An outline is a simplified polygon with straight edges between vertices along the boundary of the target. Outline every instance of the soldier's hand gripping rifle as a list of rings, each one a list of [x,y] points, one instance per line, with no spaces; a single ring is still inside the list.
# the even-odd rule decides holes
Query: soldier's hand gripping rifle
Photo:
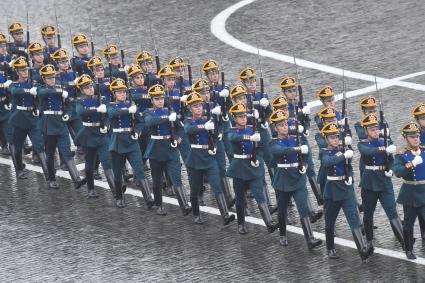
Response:
[[[211,155],[215,155],[216,153],[216,147],[214,139],[214,132],[217,126],[215,122],[214,125],[214,130],[207,130],[208,132],[208,153]],[[206,99],[205,104],[206,112],[207,116],[207,120],[208,122],[212,122],[210,102],[210,99]]]
[[[131,122],[130,120],[131,128],[131,135],[133,139],[137,139],[138,138],[138,134],[136,132],[136,122],[135,113],[132,113],[131,116]],[[135,105],[135,102],[133,98],[131,90],[127,72],[124,71],[125,76],[124,77],[125,82],[127,86],[128,91],[129,99],[131,106]],[[122,65],[124,70],[126,69],[125,66],[125,54],[123,49],[121,47],[120,52]],[[112,73],[111,69],[112,65],[110,62],[110,74],[112,77]]]
[[[29,80],[31,88],[33,87],[33,67],[32,60],[30,56],[29,45],[30,45],[30,41],[29,22],[29,15],[28,8],[27,6],[26,17],[26,27],[27,25],[26,38],[27,52],[28,64],[29,68],[28,73]],[[38,105],[37,97],[33,95],[33,101],[32,108],[33,106],[32,112],[33,116],[39,116]]]
[[[101,133],[105,133],[107,132],[107,128],[105,126],[105,114],[103,113],[99,113],[99,125],[100,131]],[[100,80],[96,79],[95,84],[95,94],[97,97],[99,107],[100,106],[102,105],[102,98],[100,88],[99,81]]]
[[[345,77],[345,72],[343,68],[343,89],[342,110],[342,119],[343,123],[342,142],[342,153],[345,153],[346,149],[346,145],[351,151],[351,145],[347,145],[346,142],[346,137],[348,136],[349,130],[346,101]],[[349,159],[345,158],[344,171],[344,179],[346,183],[348,183],[350,178],[349,173]]]
[[[376,76],[375,77],[375,85],[379,103],[380,128],[383,132],[384,146],[386,149],[388,146],[388,125],[386,121],[385,122],[383,101],[381,93],[378,89],[378,86]],[[385,171],[389,173],[390,168],[389,167],[389,161],[388,154],[385,153],[384,158],[384,163]]]
[[[171,147],[176,148],[178,145],[175,135],[175,125],[173,121],[170,121],[170,143]],[[172,103],[172,99],[169,94],[168,88],[165,83],[166,82],[163,82],[163,86],[167,97],[167,106],[169,115],[173,112]]]
[[[59,29],[58,19],[57,15],[56,4],[56,0],[54,3],[54,12],[55,16],[56,28],[57,42],[58,48],[61,48],[62,47],[61,42],[61,37]]]
[[[229,118],[227,108],[228,104],[227,106],[228,100],[227,102],[227,97],[224,97],[223,101],[222,114],[222,118],[225,122],[229,121]],[[221,78],[222,90],[224,90],[226,86],[225,85],[225,74],[223,69],[221,72]]]
[[[70,115],[66,114],[66,108],[67,98],[64,98],[63,95],[64,91],[66,91],[64,88],[64,79],[63,74],[64,73],[60,72],[60,86],[61,92],[62,98],[61,96],[62,102],[61,108],[62,114],[62,120],[66,122],[69,120],[69,116]]]
[[[298,153],[297,152],[298,165],[298,169],[299,173],[304,174],[306,173],[306,169],[304,165],[304,162],[303,157],[301,151],[301,143],[300,134],[298,130],[299,123],[298,119],[299,111],[299,105],[295,104],[295,110],[294,121],[295,127],[296,143],[296,147],[298,147],[300,149]]]
[[[251,157],[251,164],[253,167],[257,167],[259,166],[259,162],[257,159],[257,142],[253,141],[253,145]],[[255,114],[256,108],[255,110],[254,103],[254,99],[252,96],[251,101],[251,112],[253,116],[253,123],[252,128],[253,126],[253,134],[256,134],[257,132],[257,118]]]

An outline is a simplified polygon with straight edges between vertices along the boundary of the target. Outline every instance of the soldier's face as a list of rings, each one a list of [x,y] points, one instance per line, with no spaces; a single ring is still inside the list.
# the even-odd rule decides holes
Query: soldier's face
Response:
[[[203,104],[201,103],[195,103],[190,106],[190,110],[192,113],[194,117],[201,117],[203,113]]]
[[[51,86],[49,87],[55,86],[55,81],[56,81],[55,77],[48,77],[44,78],[44,80],[47,86]]]
[[[87,55],[89,52],[89,48],[88,44],[81,44],[77,45],[76,49],[79,54],[85,56],[83,55]]]
[[[406,138],[408,145],[409,146],[413,148],[418,148],[420,144],[420,136],[418,135],[414,135],[416,136],[407,136]]]
[[[117,55],[115,56],[113,56],[109,58],[109,62],[110,61],[112,65],[117,66],[121,64],[122,64],[120,57]]]
[[[286,97],[289,100],[294,100],[296,97],[296,91],[295,87],[290,87],[292,88],[283,89],[282,92]]]
[[[134,75],[133,81],[136,86],[143,86],[144,84],[144,76],[143,74],[139,74],[135,76]]]
[[[332,96],[332,98],[328,98],[324,100],[323,101],[324,106],[327,107],[335,107],[335,100]]]
[[[425,128],[425,116],[423,116],[418,119],[417,120],[420,126]]]
[[[94,94],[94,88],[92,84],[88,85],[82,88],[82,91],[84,95],[89,96],[93,96]]]
[[[369,138],[374,139],[378,139],[379,137],[380,132],[379,127],[376,126],[376,127],[367,128],[367,133]]]
[[[375,109],[371,109],[369,110],[365,110],[363,111],[365,115],[372,114],[376,114],[376,110]]]
[[[20,32],[12,33],[12,36],[16,43],[17,42],[23,42],[24,40],[24,35],[22,31]]]
[[[25,80],[28,79],[28,70],[17,70],[16,72],[19,77],[21,80]]]
[[[36,52],[38,53],[34,53],[32,57],[32,58],[36,64],[43,64],[44,58],[44,53],[40,52]]]
[[[54,47],[55,45],[55,38],[52,36],[48,36],[50,37],[44,37],[44,40],[47,46],[50,47]]]
[[[174,70],[174,71],[176,75],[176,77],[179,77],[184,76],[184,68],[182,67],[177,67],[172,69]]]
[[[161,97],[155,97],[152,99],[152,103],[155,108],[163,108],[164,106],[164,98],[163,96]]]
[[[102,66],[97,66],[94,71],[96,78],[100,78],[100,79],[105,77],[104,67]]]
[[[247,115],[245,114],[240,114],[242,115],[237,115],[235,116],[235,120],[236,124],[240,127],[245,127],[247,124]]]
[[[244,81],[244,83],[248,89],[249,90],[252,92],[255,92],[256,90],[257,85],[256,82],[256,78],[254,77],[252,78],[250,78]]]
[[[336,135],[329,135],[331,136],[327,136],[327,139],[326,137],[328,144],[332,147],[338,147],[339,145],[339,137]]]
[[[60,70],[63,71],[67,71],[69,69],[69,65],[67,60],[62,60],[64,61],[58,61],[58,65]]]
[[[244,105],[246,105],[247,101],[247,99],[245,95],[240,95],[234,98],[234,103],[240,103]]]
[[[281,122],[276,125],[276,128],[278,135],[284,136],[288,135],[288,130],[289,128],[287,122]]]
[[[207,76],[209,81],[214,83],[214,84],[218,83],[219,77],[219,71],[217,70],[212,70],[207,73]]]
[[[0,55],[2,55],[6,54],[6,44],[2,44],[4,43],[0,44]]]
[[[145,61],[141,62],[140,66],[141,66],[144,72],[147,73],[152,72],[153,66],[153,65],[152,61],[148,60],[150,61]]]
[[[169,88],[173,88],[175,85],[175,81],[176,83],[175,77],[171,77],[167,76],[166,78],[165,76],[165,83],[168,89]]]
[[[126,91],[124,90],[118,90],[114,92],[116,99],[119,102],[124,102],[126,99]]]

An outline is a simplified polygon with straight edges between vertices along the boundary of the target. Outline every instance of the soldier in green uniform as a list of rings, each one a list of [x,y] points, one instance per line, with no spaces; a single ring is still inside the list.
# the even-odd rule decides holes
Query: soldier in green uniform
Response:
[[[10,155],[9,145],[11,144],[12,128],[8,122],[11,112],[12,107],[9,89],[8,89],[12,82],[12,75],[11,68],[9,65],[12,59],[11,55],[7,53],[7,39],[5,35],[0,31],[0,143],[1,149],[0,154]]]
[[[140,51],[136,56],[136,61],[142,69],[145,76],[144,85],[148,88],[153,85],[157,84],[161,83],[160,82],[153,69],[153,63],[152,61],[153,57],[150,51]]]
[[[216,139],[211,132],[215,129],[215,124],[204,116],[204,101],[199,93],[193,92],[187,96],[186,103],[192,115],[186,117],[184,125],[184,131],[190,142],[190,149],[186,161],[186,167],[188,171],[189,181],[191,190],[190,197],[195,223],[199,224],[203,224],[199,209],[199,193],[203,185],[203,179],[206,176],[216,199],[225,226],[235,220],[235,216],[229,214],[224,195],[220,183],[220,175],[218,166],[213,150]]]
[[[37,97],[40,103],[40,108],[43,114],[41,118],[47,158],[47,165],[49,176],[49,188],[54,189],[58,188],[56,181],[54,165],[54,156],[57,147],[61,154],[74,184],[76,190],[86,183],[86,179],[81,179],[70,149],[70,143],[69,132],[66,123],[70,117],[70,109],[65,106],[68,92],[61,87],[56,85],[56,71],[54,65],[46,64],[39,70],[45,84],[37,88]]]
[[[283,247],[288,245],[286,230],[287,206],[290,198],[294,198],[299,213],[304,234],[309,250],[321,245],[322,241],[314,239],[309,216],[310,212],[307,201],[308,195],[306,181],[306,167],[301,163],[308,153],[309,149],[305,142],[302,142],[294,136],[289,135],[288,118],[283,110],[275,110],[270,117],[270,125],[274,126],[278,137],[272,139],[269,145],[272,158],[272,163],[276,165],[275,173],[272,182],[273,187],[275,190],[277,197],[279,217],[280,243]]]
[[[182,131],[177,129],[182,128],[181,123],[176,123],[177,117],[175,112],[164,107],[164,101],[165,91],[163,85],[154,85],[149,88],[148,93],[151,98],[153,108],[148,108],[143,112],[145,127],[151,135],[146,149],[145,158],[149,159],[149,163],[151,167],[151,171],[153,182],[153,188],[155,203],[158,208],[156,213],[162,216],[166,214],[162,207],[162,193],[161,182],[163,174],[166,172],[170,178],[171,184],[174,191],[184,216],[188,215],[191,211],[191,207],[188,204],[187,198],[183,188],[181,177],[181,167],[179,151],[177,147],[178,135],[182,135]]]
[[[402,225],[396,209],[396,205],[392,182],[391,178],[393,174],[391,168],[393,160],[393,156],[396,152],[396,146],[390,143],[386,145],[384,139],[379,137],[380,133],[378,119],[375,114],[367,114],[362,120],[362,125],[365,129],[368,138],[359,141],[358,148],[364,162],[365,168],[361,176],[360,185],[362,189],[362,197],[364,209],[363,223],[368,245],[372,247],[373,233],[373,217],[378,200],[379,200],[389,220],[394,233],[396,237],[404,247],[403,238]]]
[[[353,184],[353,170],[351,165],[351,161],[353,156],[353,150],[342,148],[340,144],[340,132],[338,123],[332,122],[323,126],[321,132],[325,136],[327,143],[327,147],[320,149],[319,157],[326,171],[327,179],[324,189],[325,226],[327,253],[330,259],[339,259],[334,246],[334,237],[335,223],[339,213],[342,208],[353,235],[360,257],[365,260],[373,254],[373,246],[367,247],[366,241],[361,231],[360,225],[361,221],[358,213]]]
[[[425,149],[421,144],[419,126],[413,122],[408,122],[402,129],[403,138],[404,136],[406,143],[405,148],[398,153],[395,157],[393,169],[396,176],[402,179],[403,184],[402,185],[397,200],[397,202],[403,205],[404,217],[404,221],[403,230],[406,255],[408,259],[417,259],[413,252],[414,236],[414,226],[417,216],[425,217],[425,165],[423,162],[425,158]]]
[[[105,73],[109,76],[111,76],[115,78],[121,78],[125,80],[126,80],[126,74],[124,68],[122,68],[124,63],[121,59],[120,54],[120,50],[119,50],[117,45],[113,44],[109,45],[103,49],[102,53],[107,61],[108,65],[105,69]]]
[[[264,168],[263,149],[268,146],[267,136],[269,135],[266,129],[259,127],[259,132],[257,132],[256,125],[256,120],[258,117],[258,112],[254,110],[253,120],[252,125],[248,125],[247,109],[244,103],[235,103],[229,110],[235,124],[229,131],[228,136],[232,146],[233,158],[227,170],[227,176],[233,177],[233,186],[236,198],[236,209],[238,221],[238,232],[243,235],[248,233],[245,223],[246,190],[250,189],[257,203],[260,213],[269,233],[275,232],[277,226],[272,219],[265,196],[263,182],[265,173]],[[236,94],[245,92],[245,88],[241,84],[232,89],[231,94],[232,98],[235,98]]]
[[[72,70],[77,73],[78,77],[79,76],[83,74],[90,74],[87,66],[87,62],[88,62],[90,58],[90,54],[89,41],[87,35],[85,34],[80,33],[80,34],[73,35],[71,44],[76,48],[77,54],[72,58],[71,58],[70,62]]]
[[[415,106],[412,112],[412,114],[419,126],[420,134],[420,142],[421,146],[425,146],[425,103],[422,103]],[[425,242],[425,219],[419,213],[418,217],[421,234],[422,241]]]
[[[8,30],[13,39],[13,42],[9,42],[8,45],[8,52],[12,55],[17,57],[21,56],[27,58],[27,43],[24,38],[23,26],[21,22],[16,22],[9,25]]]

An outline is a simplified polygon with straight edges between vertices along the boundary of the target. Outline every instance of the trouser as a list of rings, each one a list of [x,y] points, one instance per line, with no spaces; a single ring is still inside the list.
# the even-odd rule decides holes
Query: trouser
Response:
[[[335,225],[336,220],[341,209],[342,208],[348,223],[352,231],[356,229],[360,228],[360,220],[359,215],[357,211],[357,203],[353,196],[344,200],[334,201],[325,199],[324,203],[325,221],[325,228],[333,230]]]
[[[404,217],[404,222],[403,226],[405,230],[413,231],[414,226],[416,219],[419,216],[423,216],[421,217],[425,218],[425,206],[417,207],[403,205]]]
[[[198,197],[202,189],[204,177],[205,175],[208,179],[208,182],[215,196],[218,194],[223,192],[220,183],[220,175],[219,170],[217,164],[213,164],[210,168],[202,169],[187,168],[188,173],[189,177],[190,189],[190,197]]]
[[[91,171],[91,172],[95,170],[97,162],[97,160],[100,160],[100,164],[101,163],[104,170],[111,169],[112,169],[111,160],[111,155],[109,151],[108,150],[108,146],[107,144],[103,144],[96,147],[84,147],[85,157],[85,170],[87,171]]]
[[[17,152],[22,152],[23,145],[27,136],[29,136],[33,146],[33,150],[37,153],[43,152],[44,150],[43,140],[42,133],[39,127],[29,128],[31,129],[25,129],[17,127],[13,127],[12,142],[15,146],[15,148]]]
[[[306,187],[301,189],[298,189],[294,191],[284,192],[286,191],[275,190],[277,198],[278,210],[279,217],[283,217],[285,220],[287,216],[287,209],[289,200],[293,197],[294,201],[295,201],[300,218],[308,217],[310,212],[307,201],[308,195]]]
[[[367,221],[371,221],[373,224],[373,217],[376,207],[378,199],[379,200],[389,220],[399,217],[396,209],[396,205],[394,193],[392,189],[390,190],[381,191],[377,192],[364,189],[362,189],[362,197],[364,213],[363,218]]]
[[[245,194],[248,189],[251,191],[258,205],[259,204],[266,202],[263,185],[263,178],[258,178],[250,180],[244,180],[237,178],[233,178],[233,186],[235,193],[236,200],[235,205],[241,207],[245,207]]]

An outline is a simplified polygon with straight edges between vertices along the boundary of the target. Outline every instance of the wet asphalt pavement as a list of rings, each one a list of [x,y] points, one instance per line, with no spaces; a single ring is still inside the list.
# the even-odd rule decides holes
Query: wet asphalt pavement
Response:
[[[161,217],[146,209],[138,197],[128,196],[126,209],[116,209],[109,193],[99,187],[100,199],[87,201],[84,189],[75,192],[69,179],[60,179],[61,190],[55,191],[46,190],[42,174],[30,172],[28,181],[17,181],[10,166],[0,164],[0,254],[3,260],[0,266],[0,281],[9,282],[92,282],[213,281],[294,281],[305,282],[336,281],[385,282],[391,281],[421,282],[425,280],[424,266],[377,254],[367,263],[361,263],[356,250],[337,246],[341,259],[336,261],[328,261],[324,246],[309,253],[301,235],[289,233],[289,248],[279,247],[277,233],[269,235],[263,226],[249,224],[250,234],[243,236],[237,234],[236,223],[224,228],[218,216],[204,213],[208,223],[202,226],[193,225],[191,216],[182,217],[179,209],[172,205],[165,205],[169,215]],[[290,55],[295,51],[297,57],[354,71],[391,78],[425,70],[425,63],[420,59],[424,48],[423,35],[425,4],[420,0],[400,2],[394,0],[369,3],[358,1],[273,1],[256,1],[236,12],[227,22],[227,30],[238,39],[268,50]],[[149,34],[149,21],[162,62],[174,55],[180,55],[190,59],[194,70],[198,70],[202,61],[212,57],[223,63],[229,82],[235,82],[239,66],[258,65],[258,57],[227,46],[210,33],[210,21],[216,14],[237,1],[171,1],[125,1],[97,1],[57,1],[59,22],[63,45],[68,46],[69,31],[90,33],[90,24],[98,52],[108,42],[121,42],[130,60],[141,47],[152,49],[153,44]],[[396,145],[402,146],[402,140],[398,133],[401,125],[409,119],[411,106],[424,100],[423,93],[403,87],[391,87],[383,90],[386,114]],[[341,91],[341,77],[305,68],[299,68],[307,101],[315,100],[314,91],[325,84],[333,84],[337,92]],[[271,97],[277,93],[279,78],[284,74],[293,74],[296,70],[292,65],[265,58],[261,58],[266,87]],[[378,228],[375,232],[375,246],[402,251],[394,238],[382,208],[378,205],[375,218]],[[30,28],[34,39],[39,26],[47,22],[54,22],[53,9],[48,10],[53,1],[30,2]],[[7,0],[2,2],[9,19],[25,20],[25,2]],[[351,234],[341,212],[337,225],[337,237],[351,240]],[[360,97],[348,99],[351,122],[360,119],[358,101]],[[347,89],[352,90],[370,86],[370,82],[346,79]],[[419,239],[414,248],[418,256],[425,257],[425,248]],[[324,220],[312,225],[315,231],[324,232]],[[418,76],[408,81],[425,84],[425,76]],[[250,203],[254,217],[259,217],[254,203]],[[400,182],[394,178],[394,189],[398,193]],[[315,124],[309,140],[314,145]],[[297,211],[293,208],[291,218],[297,221]],[[208,197],[207,204],[215,207],[215,203]]]

